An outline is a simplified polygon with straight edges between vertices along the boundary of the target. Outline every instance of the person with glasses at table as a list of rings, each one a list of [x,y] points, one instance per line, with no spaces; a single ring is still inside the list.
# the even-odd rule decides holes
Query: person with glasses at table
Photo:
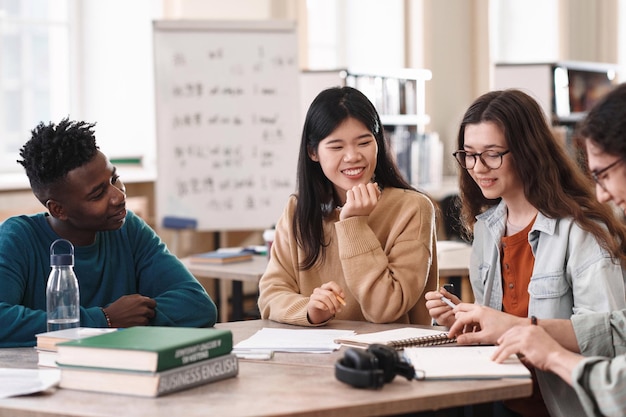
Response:
[[[470,267],[470,278],[476,303],[521,317],[554,318],[568,319],[573,315],[610,311],[626,307],[624,275],[620,261],[625,259],[624,251],[625,231],[611,209],[596,200],[591,183],[553,134],[538,103],[528,95],[518,90],[505,90],[486,93],[477,99],[465,113],[458,134],[458,149],[454,155],[461,168],[459,179],[462,223],[468,236],[473,239]],[[507,401],[504,405],[522,415],[546,415],[546,407],[553,416],[573,416],[583,414],[582,407],[573,390],[554,374],[537,371],[537,378],[545,403],[538,397],[533,400]],[[454,311],[440,297],[445,296],[457,304],[459,299],[442,289],[426,294],[427,306],[432,317],[441,325],[452,326],[455,320]]]
[[[554,373],[575,388],[588,416],[626,416],[626,325],[626,310],[580,315],[574,315],[569,319],[530,320],[517,317],[483,306],[461,303],[455,309],[455,323],[450,330],[450,336],[457,336],[457,341],[462,344],[488,343],[500,345],[493,358],[499,363],[512,354],[520,354],[525,362],[537,368]],[[596,195],[599,201],[613,204],[626,213],[626,84],[620,84],[593,107],[578,129],[575,142],[579,147],[584,149],[590,173],[596,184]],[[477,332],[463,333],[464,328],[478,328]]]

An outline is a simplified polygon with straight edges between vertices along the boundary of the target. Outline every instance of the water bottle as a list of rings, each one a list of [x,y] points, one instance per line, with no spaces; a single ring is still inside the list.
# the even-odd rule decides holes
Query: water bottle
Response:
[[[53,242],[50,247],[50,259],[51,271],[48,279],[46,291],[47,311],[47,330],[52,331],[76,327],[80,327],[80,301],[78,281],[73,268],[74,264],[74,247],[70,241],[63,239],[58,239]],[[69,246],[69,253],[55,253],[55,247],[63,244]]]

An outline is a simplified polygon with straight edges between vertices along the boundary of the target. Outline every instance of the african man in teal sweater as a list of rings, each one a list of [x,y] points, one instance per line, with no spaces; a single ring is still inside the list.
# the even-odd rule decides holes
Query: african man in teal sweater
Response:
[[[31,346],[35,344],[35,334],[46,331],[46,283],[50,270],[50,245],[55,239],[63,238],[72,242],[75,248],[75,271],[79,281],[81,310],[80,322],[83,327],[127,327],[141,325],[208,327],[215,325],[217,313],[216,306],[204,289],[145,222],[125,208],[125,188],[115,168],[97,146],[92,124],[64,119],[57,125],[40,123],[32,132],[32,137],[21,149],[19,163],[24,166],[34,194],[47,209],[47,213],[9,218],[0,225],[0,347]]]

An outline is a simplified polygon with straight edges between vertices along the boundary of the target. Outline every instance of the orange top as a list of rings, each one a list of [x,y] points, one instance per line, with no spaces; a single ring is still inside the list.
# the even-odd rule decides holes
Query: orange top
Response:
[[[535,219],[533,219],[524,229],[510,236],[504,236],[502,239],[502,278],[503,296],[502,309],[506,312],[521,317],[528,317],[529,296],[528,289],[534,266],[535,259],[528,241],[528,234],[531,229]]]
[[[528,289],[534,266],[535,259],[528,241],[528,235],[535,220],[534,218],[524,229],[510,236],[502,237],[502,271],[503,301],[502,310],[511,314],[522,317],[528,317],[529,294]],[[506,407],[522,416],[550,417],[539,389],[533,368],[530,369],[533,374],[533,395],[529,398],[503,401]]]

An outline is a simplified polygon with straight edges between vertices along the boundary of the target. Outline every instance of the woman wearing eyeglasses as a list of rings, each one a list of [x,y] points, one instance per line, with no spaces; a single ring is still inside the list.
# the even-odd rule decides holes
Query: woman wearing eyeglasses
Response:
[[[622,309],[626,305],[624,278],[621,261],[626,261],[626,233],[610,208],[597,201],[590,182],[552,133],[538,104],[533,98],[518,90],[506,90],[487,93],[478,98],[465,113],[458,133],[458,149],[454,155],[461,168],[459,179],[461,203],[461,221],[469,238],[473,238],[470,277],[476,303],[522,317],[553,318],[568,318],[573,315]],[[538,371],[537,377],[547,408],[552,416],[568,416],[583,415],[582,407],[573,390],[555,375]],[[427,306],[432,317],[441,325],[450,326],[456,321],[452,309],[440,299],[443,294],[458,304],[459,299],[443,290],[426,294]],[[547,415],[545,407],[531,407],[528,401],[506,403],[521,415]]]
[[[455,308],[455,323],[450,331],[461,344],[487,343],[500,345],[492,358],[500,363],[511,354],[517,353],[523,356],[525,362],[543,370],[555,373],[575,388],[588,416],[626,416],[626,330],[626,310],[572,316],[570,320],[535,320],[535,325],[530,321],[481,306],[462,303]],[[596,183],[596,197],[602,202],[611,202],[626,213],[626,136],[626,84],[620,84],[592,108],[579,129],[576,143],[585,150],[588,167]],[[463,333],[463,328],[476,328],[481,329],[475,332]]]

